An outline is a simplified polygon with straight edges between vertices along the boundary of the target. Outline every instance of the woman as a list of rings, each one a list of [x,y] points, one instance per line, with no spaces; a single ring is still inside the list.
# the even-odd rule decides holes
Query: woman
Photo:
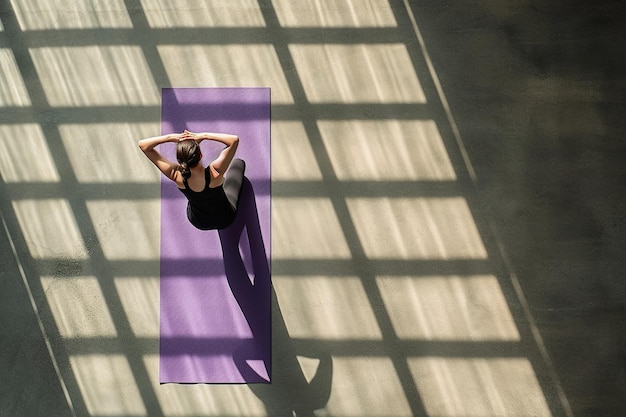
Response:
[[[254,372],[246,360],[262,358],[266,364],[266,371],[261,380],[267,380],[271,372],[270,311],[271,288],[269,267],[262,237],[253,188],[248,179],[244,178],[245,163],[240,159],[233,159],[240,139],[235,135],[216,133],[192,133],[186,130],[181,134],[173,134],[139,140],[139,147],[166,177],[173,181],[188,199],[187,218],[197,228],[203,230],[217,229],[221,245],[226,278],[256,341],[255,347],[259,352],[242,351],[233,353],[234,361],[244,374]],[[226,146],[215,160],[206,167],[202,166],[200,144],[204,140],[219,141]],[[154,148],[164,142],[177,142],[177,164],[166,159]],[[252,273],[248,273],[240,251],[241,238],[244,230],[252,264]],[[247,376],[252,380],[259,380],[258,376]],[[244,193],[240,193],[246,182]]]
[[[228,226],[234,221],[244,176],[245,164],[241,159],[233,159],[239,143],[238,136],[229,134],[217,133],[193,133],[186,130],[181,134],[170,134],[140,140],[138,144],[140,148],[144,153],[166,177],[175,182],[178,187],[188,200],[187,211],[187,216],[192,225],[201,230],[222,229]],[[218,157],[205,167],[201,164],[202,154],[199,144],[204,140],[211,140],[223,143],[225,147],[220,153]],[[178,144],[176,154],[178,164],[168,160],[155,149],[156,145],[172,141]]]

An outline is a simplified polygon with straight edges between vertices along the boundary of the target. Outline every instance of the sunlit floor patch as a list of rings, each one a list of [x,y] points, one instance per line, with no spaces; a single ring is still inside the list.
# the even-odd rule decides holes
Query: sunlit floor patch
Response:
[[[16,13],[21,29],[27,31],[32,30],[55,29],[117,28],[129,28],[133,26],[123,0],[94,1],[90,0],[73,0],[69,2],[65,0],[10,0]]]
[[[271,0],[282,27],[314,27],[318,28],[341,27],[393,27],[397,26],[392,10],[387,0],[301,0],[297,1],[283,0]]]
[[[116,277],[114,282],[126,316],[133,332],[136,337],[148,337],[159,338],[159,280],[155,277]]]
[[[406,180],[449,181],[456,180],[456,176],[436,124],[433,120],[344,120],[340,121],[320,120],[318,123],[323,141],[332,163],[334,172],[340,180]]]
[[[50,152],[43,130],[39,124],[31,123],[27,124],[18,124],[0,125],[0,160],[0,175],[5,183],[15,183],[42,182],[47,183],[60,181],[60,177],[55,163]],[[35,153],[38,157],[26,157]]]
[[[359,417],[363,416],[376,417],[408,417],[412,415],[410,408],[402,387],[390,358],[370,357],[357,357],[341,358],[333,357],[333,374],[330,397],[327,406],[315,413],[319,416],[325,416]]]
[[[158,123],[92,123],[90,124],[63,124],[59,126],[59,131],[75,175],[79,183],[159,183],[159,173],[147,159],[140,159],[136,141],[142,138],[154,136],[160,132]]]
[[[0,48],[0,107],[9,106],[15,106],[22,107],[29,106],[31,102],[12,50],[8,48]]]
[[[58,329],[61,336],[65,338],[88,337],[115,337],[117,333],[97,278],[93,277],[76,277],[58,278],[46,276],[41,278],[41,284]]]
[[[425,357],[423,358],[409,358],[409,366],[425,408],[430,417],[456,417],[475,416],[496,417],[519,416],[552,417],[546,402],[530,362],[524,358],[503,359],[499,358],[476,359]]]
[[[350,257],[350,252],[340,224],[334,209],[330,200],[322,198],[273,198],[272,203],[272,258],[277,259],[346,259]]]
[[[172,85],[184,87],[270,87],[272,104],[290,104],[294,102],[277,54],[273,46],[268,44],[199,45],[161,45],[157,47]],[[185,69],[180,68],[183,64]]]
[[[129,259],[138,260],[159,259],[159,200],[151,200],[136,201],[130,200],[93,200],[87,202],[87,207],[96,231],[100,245],[106,258],[112,260]]]
[[[348,198],[347,204],[361,242],[367,256],[374,259],[435,259],[439,260],[462,259],[483,259],[487,257],[487,253],[466,201],[463,197],[452,197],[448,198]]]
[[[358,339],[381,339],[382,335],[377,323],[373,311],[361,282],[357,277],[337,276],[304,276],[294,277],[278,276],[273,278],[273,282],[290,337],[305,338],[343,340]]]
[[[262,417],[267,416],[263,402],[249,389],[248,385],[240,384],[236,385],[200,384],[187,385],[173,384],[159,385],[158,380],[158,357],[154,355],[148,355],[144,357],[144,362],[163,413],[167,417],[231,416],[252,417]]]
[[[31,56],[49,104],[54,107],[63,106],[150,105],[159,105],[160,97],[149,66],[140,48],[136,46],[123,45],[117,46],[54,47],[30,48]]]
[[[426,99],[405,45],[399,44],[293,44],[289,47],[308,100],[313,103],[425,103]]]
[[[461,341],[476,341],[497,340],[518,341],[520,336],[499,284],[495,276],[380,276],[376,280],[396,333],[400,338],[407,339]]]
[[[70,356],[70,363],[83,399],[90,415],[125,416],[146,416],[147,412],[127,358],[121,355],[114,355],[95,354],[91,355],[76,355]]]
[[[171,0],[140,0],[149,24],[152,28],[189,28],[212,27],[264,27],[265,23],[260,9],[256,0],[189,0],[172,2]]]
[[[277,181],[322,180],[322,175],[314,154],[308,137],[302,122],[296,121],[274,121],[272,124],[272,136],[271,140],[272,154],[272,180]]]
[[[57,258],[72,259],[87,259],[89,256],[69,202],[63,199],[44,199],[40,200],[21,200],[13,201],[13,208],[16,214],[23,235],[32,257],[36,259]]]

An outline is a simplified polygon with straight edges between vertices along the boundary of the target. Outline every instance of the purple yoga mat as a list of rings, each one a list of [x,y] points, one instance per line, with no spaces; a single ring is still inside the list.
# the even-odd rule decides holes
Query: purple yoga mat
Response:
[[[160,329],[160,365],[159,374],[161,383],[238,383],[269,382],[271,376],[270,251],[270,88],[169,88],[162,90],[162,134],[181,132],[185,129],[195,132],[217,132],[238,134],[240,141],[236,156],[246,161],[246,171],[236,219],[232,226],[220,231],[198,231],[186,219],[186,199],[173,182],[162,176],[161,188]],[[202,141],[205,167],[217,155],[224,145],[212,141]],[[175,161],[175,143],[159,145],[160,152],[169,159]]]

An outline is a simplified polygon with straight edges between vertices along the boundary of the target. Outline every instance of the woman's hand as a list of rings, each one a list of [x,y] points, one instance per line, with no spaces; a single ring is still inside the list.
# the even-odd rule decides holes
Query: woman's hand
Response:
[[[179,141],[188,140],[194,140],[198,143],[199,143],[205,138],[195,133],[193,133],[187,130],[183,130],[185,131],[180,135]]]

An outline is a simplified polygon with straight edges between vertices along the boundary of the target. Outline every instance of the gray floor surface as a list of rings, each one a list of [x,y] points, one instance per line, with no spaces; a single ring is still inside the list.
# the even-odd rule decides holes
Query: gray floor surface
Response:
[[[467,200],[497,276],[522,337],[523,351],[530,359],[552,416],[622,416],[626,407],[626,306],[626,285],[623,276],[626,265],[626,195],[625,94],[626,57],[623,53],[625,6],[616,1],[580,2],[519,0],[505,4],[496,0],[448,2],[426,0],[409,3],[438,79],[433,79],[403,1],[390,1],[399,28],[392,34],[329,31],[329,37],[347,43],[367,42],[370,37],[404,43],[433,107],[430,111],[440,127],[442,138],[459,178],[455,187]],[[10,201],[20,197],[16,187],[2,183],[0,205],[7,227],[0,230],[0,417],[72,416],[39,325],[45,327],[63,373],[69,362],[62,339],[57,338],[49,311],[40,318],[34,313],[32,300],[44,310],[45,298],[34,279],[39,268],[30,258]],[[265,404],[269,415],[289,415],[289,406],[299,415],[313,415],[313,409],[324,409],[318,400],[327,397],[327,387],[319,387],[308,397],[287,389],[292,378],[301,378],[301,371],[292,369],[295,362],[285,361],[283,370],[275,368],[275,390],[258,387],[254,392]],[[22,74],[36,103],[43,95],[34,81],[37,73],[24,47],[30,42],[63,43],[64,32],[53,39],[21,38],[12,3],[7,1],[0,7],[0,47],[12,49]],[[383,111],[390,117],[404,119],[412,108],[400,104],[380,107],[331,107],[319,110],[338,118]],[[451,349],[452,354],[507,356],[508,345],[491,344],[480,350],[470,345],[428,345],[425,349]],[[274,349],[290,358],[303,343],[293,345],[276,310]],[[420,184],[391,186],[388,195],[400,195],[406,190],[430,196],[448,196],[448,188]],[[282,65],[290,66],[284,33],[269,28],[265,40],[275,44]],[[27,116],[14,106],[0,118],[22,117],[53,126],[62,112]],[[167,87],[165,72],[154,50],[145,48],[156,84]],[[81,391],[71,379],[68,386],[77,415],[88,415],[89,401],[74,394]],[[139,1],[125,1],[136,28],[144,24]],[[403,375],[397,357],[394,363],[405,393],[416,391],[408,371]],[[418,397],[407,399],[411,415],[427,415],[425,406]],[[460,262],[454,265],[428,265],[423,268],[459,269],[471,274],[473,265]],[[381,348],[392,357],[406,346],[390,341]],[[375,274],[365,269],[387,264],[374,263],[353,269],[364,276]],[[271,1],[262,1],[265,19],[271,23]],[[140,387],[144,402],[156,401],[147,390]],[[151,120],[153,108],[133,113]],[[324,30],[310,33],[319,42],[325,42]],[[276,192],[290,194],[291,188],[277,184]],[[228,36],[212,30],[219,44]],[[302,101],[303,92],[294,89],[296,103]],[[72,262],[49,268],[72,269]],[[31,295],[24,278],[36,289]],[[160,407],[146,405],[149,414]],[[100,35],[105,41],[111,32],[103,31]],[[388,268],[407,268],[401,262]],[[440,100],[439,86],[448,102]],[[301,115],[306,126],[313,120]],[[18,140],[2,136],[1,141]],[[340,349],[329,343],[327,349]],[[367,345],[357,347],[366,353]],[[279,273],[283,264],[274,265]],[[520,288],[526,299],[520,300]]]

